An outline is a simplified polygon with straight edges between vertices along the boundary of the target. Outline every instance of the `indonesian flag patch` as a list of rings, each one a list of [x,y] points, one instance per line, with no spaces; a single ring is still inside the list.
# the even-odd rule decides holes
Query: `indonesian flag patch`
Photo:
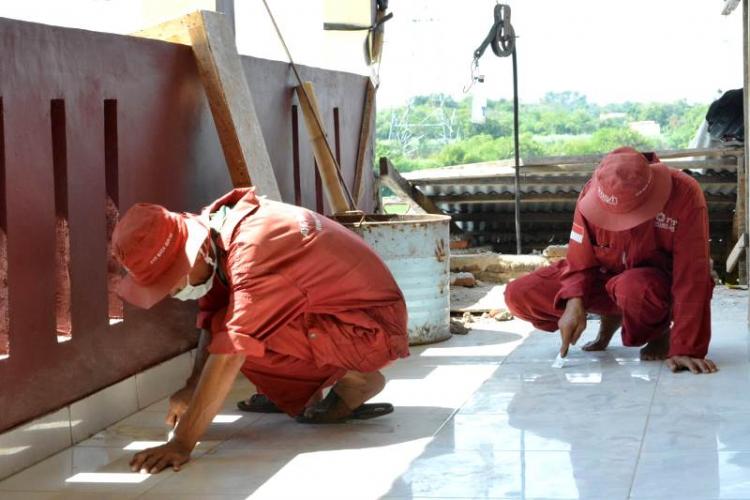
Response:
[[[584,228],[580,225],[573,223],[572,229],[570,235],[570,240],[574,241],[580,244],[582,243],[584,234]]]

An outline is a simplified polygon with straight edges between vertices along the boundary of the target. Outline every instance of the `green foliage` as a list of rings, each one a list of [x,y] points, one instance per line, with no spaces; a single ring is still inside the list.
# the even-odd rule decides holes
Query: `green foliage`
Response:
[[[707,105],[689,104],[683,100],[667,103],[641,103],[625,102],[601,106],[589,103],[585,95],[574,92],[550,92],[539,103],[521,104],[519,121],[521,158],[604,153],[625,144],[643,150],[666,148],[673,149],[686,148],[706,115]],[[380,110],[377,115],[376,134],[376,155],[389,157],[394,164],[404,171],[460,164],[509,159],[513,157],[513,103],[507,100],[487,101],[484,123],[472,123],[471,118],[471,96],[458,101],[446,95],[415,96],[406,106]],[[631,122],[652,121],[659,125],[661,133],[658,137],[645,137],[629,127]]]

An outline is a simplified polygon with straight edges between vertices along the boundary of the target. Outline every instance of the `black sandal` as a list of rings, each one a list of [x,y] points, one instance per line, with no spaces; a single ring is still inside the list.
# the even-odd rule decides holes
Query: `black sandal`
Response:
[[[283,413],[266,395],[256,393],[246,400],[244,400],[237,402],[237,408],[242,411],[257,413]]]
[[[369,403],[363,404],[356,408],[347,416],[336,418],[329,416],[329,412],[342,400],[332,389],[325,398],[312,407],[307,409],[300,415],[296,417],[297,423],[314,424],[330,424],[343,423],[349,420],[364,420],[378,417],[392,413],[395,407],[389,403]]]

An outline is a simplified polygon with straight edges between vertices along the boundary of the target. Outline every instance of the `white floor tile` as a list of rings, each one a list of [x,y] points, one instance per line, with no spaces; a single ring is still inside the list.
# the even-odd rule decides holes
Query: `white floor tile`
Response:
[[[637,452],[610,454],[583,452],[518,452],[483,450],[456,450],[448,448],[429,447],[427,451],[410,465],[409,471],[396,481],[388,495],[399,496],[502,498],[601,498],[626,498],[636,461]]]
[[[710,356],[720,364],[720,372],[711,375],[671,374],[661,362],[640,362],[637,348],[624,348],[617,336],[606,351],[588,354],[579,348],[596,334],[598,322],[593,320],[563,370],[550,367],[559,349],[559,335],[534,331],[522,321],[499,322],[482,320],[469,335],[455,336],[446,342],[413,348],[411,357],[386,367],[387,386],[375,400],[395,403],[397,411],[385,417],[341,425],[305,426],[284,415],[253,415],[236,411],[236,402],[254,393],[254,387],[240,376],[223,406],[224,423],[214,423],[184,470],[145,477],[142,483],[68,483],[64,480],[78,473],[129,473],[127,463],[137,447],[166,438],[165,418],[169,389],[144,387],[148,374],[131,383],[128,393],[152,404],[78,445],[0,483],[0,498],[41,500],[75,498],[223,500],[258,499],[334,500],[483,498],[541,500],[546,499],[750,499],[750,340],[743,313],[716,311]],[[101,399],[74,414],[111,420],[113,397]],[[0,438],[0,450],[16,446]],[[165,371],[176,372],[177,362]],[[73,432],[83,435],[86,425]]]
[[[165,412],[140,412],[127,418],[100,432],[79,444],[83,446],[123,447],[136,442],[159,441],[165,441],[171,428],[165,424]],[[218,442],[229,438],[260,417],[259,415],[244,413],[237,411],[219,413],[202,438],[204,442],[211,441]]]
[[[71,446],[70,416],[68,407],[35,420],[4,434],[0,435],[0,478],[5,477],[66,448]]]
[[[605,418],[586,418],[582,420],[581,415],[566,414],[557,416],[546,414],[538,415],[508,414],[484,415],[458,414],[445,424],[433,441],[434,446],[463,450],[502,451],[543,451],[604,452],[616,449],[637,452],[641,444],[647,417],[646,415],[634,415],[628,412],[607,414]]]
[[[722,452],[702,450],[692,451],[679,450],[660,452],[645,452],[641,454],[632,490],[632,498],[728,499],[743,499],[750,498],[750,452]]]
[[[85,447],[77,446],[59,453],[48,459],[5,480],[0,483],[0,498],[7,491],[57,492],[76,497],[79,493],[100,494],[134,495],[144,492],[174,472],[168,471],[155,475],[131,473],[128,464],[132,453],[119,448]]]
[[[70,407],[70,413],[73,442],[76,443],[86,439],[101,429],[138,411],[135,376],[125,380],[104,389],[80,401],[73,403]]]

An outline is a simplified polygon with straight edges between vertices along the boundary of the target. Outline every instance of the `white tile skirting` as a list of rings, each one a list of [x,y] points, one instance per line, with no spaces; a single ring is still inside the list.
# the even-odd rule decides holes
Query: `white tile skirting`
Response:
[[[195,351],[189,351],[103,389],[66,407],[0,434],[0,480],[7,477],[89,437],[111,425],[166,397],[182,387],[192,368]]]

